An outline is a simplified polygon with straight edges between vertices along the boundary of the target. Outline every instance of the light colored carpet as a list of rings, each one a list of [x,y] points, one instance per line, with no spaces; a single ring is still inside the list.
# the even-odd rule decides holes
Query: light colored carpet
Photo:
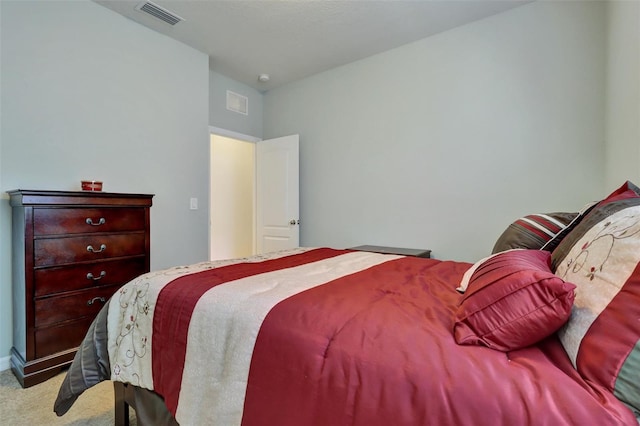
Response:
[[[71,425],[112,426],[114,422],[114,397],[113,386],[111,382],[103,382],[83,393],[67,413],[59,418],[53,411],[53,405],[57,395],[59,387],[63,381],[66,371],[44,382],[26,389],[22,388],[10,369],[0,372],[0,425],[24,426],[55,425]],[[136,426],[135,415],[131,415],[131,425]]]

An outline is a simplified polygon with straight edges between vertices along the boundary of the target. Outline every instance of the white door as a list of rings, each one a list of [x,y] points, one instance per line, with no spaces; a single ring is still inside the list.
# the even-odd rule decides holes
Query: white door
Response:
[[[256,157],[256,177],[257,215],[256,244],[257,254],[298,247],[299,243],[299,135],[293,135],[257,142]]]

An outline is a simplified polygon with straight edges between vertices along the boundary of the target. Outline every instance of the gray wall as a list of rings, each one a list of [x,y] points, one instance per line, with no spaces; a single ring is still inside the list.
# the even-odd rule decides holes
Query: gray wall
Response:
[[[261,139],[263,131],[263,97],[262,93],[244,84],[213,71],[209,71],[209,123],[211,126]],[[244,96],[248,98],[248,114],[244,115],[233,111],[227,110],[226,105],[226,94],[228,90]]]
[[[608,186],[613,187],[628,178],[639,185],[640,179],[640,1],[608,1],[607,40],[607,87],[606,135],[605,139],[607,148],[606,157],[606,179]]]
[[[151,215],[151,263],[153,269],[205,260],[208,254],[208,215],[209,147],[208,124],[208,59],[206,55],[150,30],[90,1],[22,2],[1,1],[2,73],[1,79],[2,103],[0,180],[2,192],[15,188],[34,189],[78,190],[81,178],[104,180],[105,191],[155,194]],[[11,328],[10,208],[5,195],[0,207],[0,360],[9,353],[12,341]],[[199,197],[200,210],[189,211],[190,197]]]
[[[345,246],[375,244],[432,249],[435,257],[471,261],[487,256],[500,233],[514,219],[527,213],[577,209],[609,190],[603,184],[606,11],[604,3],[584,2],[537,2],[266,92],[265,97],[264,138],[300,133],[301,148],[301,244],[311,246]]]

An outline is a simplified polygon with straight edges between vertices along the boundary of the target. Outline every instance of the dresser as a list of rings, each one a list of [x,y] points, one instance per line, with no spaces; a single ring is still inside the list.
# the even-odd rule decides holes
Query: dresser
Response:
[[[70,364],[91,322],[113,293],[123,284],[150,269],[150,210],[153,195],[94,192],[15,190],[8,192],[12,208],[13,300],[13,347],[11,353],[11,368],[23,387],[35,385],[55,375]]]

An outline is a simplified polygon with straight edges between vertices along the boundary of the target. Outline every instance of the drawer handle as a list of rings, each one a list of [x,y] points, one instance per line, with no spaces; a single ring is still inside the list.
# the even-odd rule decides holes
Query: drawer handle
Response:
[[[92,245],[88,245],[87,247],[87,251],[95,253],[99,253],[104,251],[107,248],[105,244],[101,244],[100,249],[96,251]]]
[[[103,217],[101,217],[98,222],[99,223],[94,223],[92,219],[90,218],[86,218],[86,222],[88,225],[97,226],[102,225],[106,223],[106,219]]]
[[[87,305],[90,306],[95,302],[100,301],[98,302],[105,303],[106,301],[107,300],[103,297],[94,297],[94,298],[88,301],[87,300]]]
[[[91,272],[87,273],[86,278],[92,280],[96,281],[101,279],[105,277],[106,275],[106,271],[102,270],[104,271],[101,271],[99,276],[97,277],[94,276]]]

